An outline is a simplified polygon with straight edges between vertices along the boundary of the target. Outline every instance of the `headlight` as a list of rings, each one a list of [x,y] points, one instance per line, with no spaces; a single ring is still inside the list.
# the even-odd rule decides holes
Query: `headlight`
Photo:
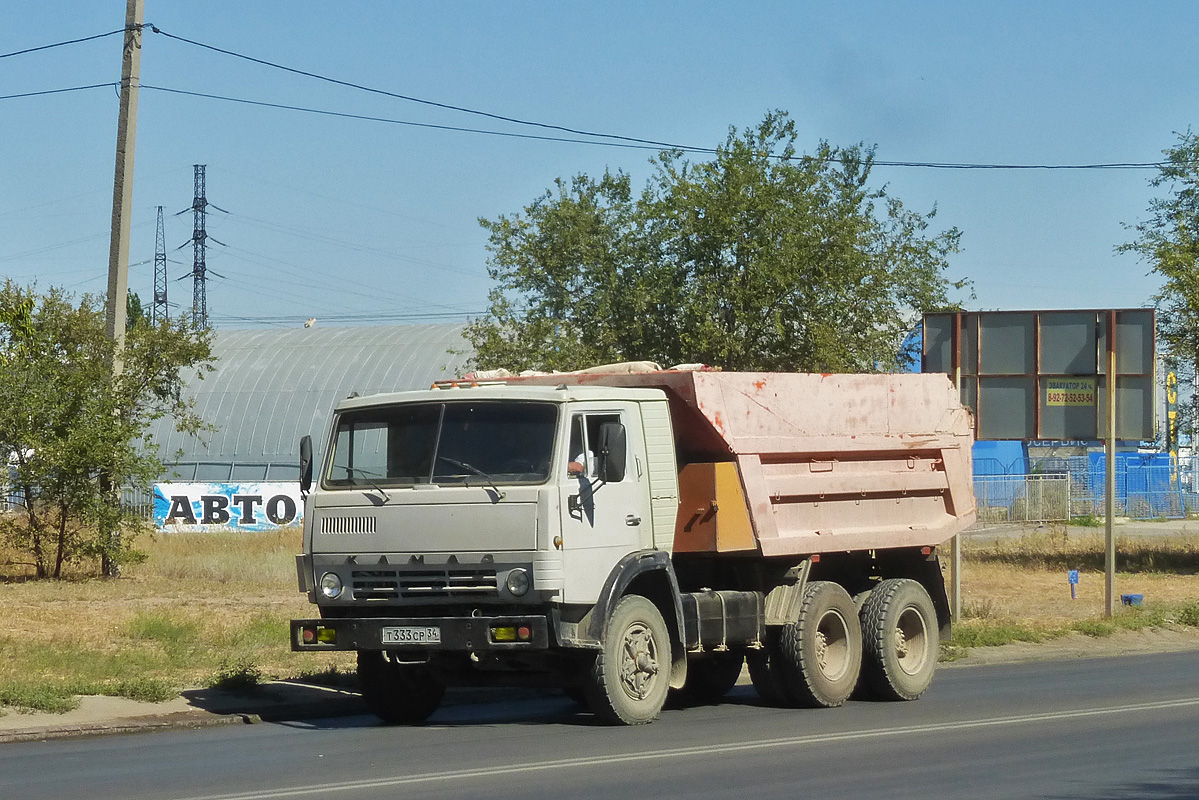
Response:
[[[510,594],[516,597],[520,597],[526,594],[530,587],[530,580],[528,572],[526,570],[518,568],[510,571],[507,576],[506,581],[506,586]]]
[[[341,596],[343,589],[343,584],[341,579],[336,573],[330,572],[326,572],[321,576],[320,583],[320,589],[323,596],[329,599],[336,599]]]

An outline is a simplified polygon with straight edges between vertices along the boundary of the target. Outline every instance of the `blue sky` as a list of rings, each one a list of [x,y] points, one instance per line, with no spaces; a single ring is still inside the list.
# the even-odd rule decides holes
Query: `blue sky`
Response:
[[[1199,2],[816,3],[628,3],[147,2],[145,19],[168,33],[323,75],[435,101],[558,125],[699,146],[721,143],[730,125],[753,126],[769,108],[787,109],[798,123],[802,151],[825,139],[836,145],[873,144],[881,160],[1047,164],[1154,161],[1199,119]],[[191,309],[190,264],[191,212],[193,164],[207,164],[208,201],[230,213],[210,212],[208,232],[224,244],[209,249],[209,315],[217,327],[414,320],[464,318],[487,308],[486,237],[476,220],[518,211],[561,176],[622,168],[642,184],[649,175],[648,151],[495,137],[310,115],[144,90],[139,105],[130,287],[150,299],[156,206],[165,207],[171,302]],[[1145,264],[1112,250],[1133,235],[1122,226],[1146,217],[1152,171],[955,171],[878,167],[873,180],[916,210],[938,209],[935,225],[961,228],[963,252],[953,258],[951,276],[975,280],[977,309],[1125,307],[1145,305],[1159,285]],[[97,293],[105,291],[117,107],[114,89],[101,89],[0,101],[0,277]],[[142,84],[425,123],[538,134],[532,129],[337,87],[145,33]],[[119,80],[121,41],[117,36],[0,60],[0,96]],[[124,25],[124,2],[43,1],[8,15],[0,29],[0,53],[111,31]]]

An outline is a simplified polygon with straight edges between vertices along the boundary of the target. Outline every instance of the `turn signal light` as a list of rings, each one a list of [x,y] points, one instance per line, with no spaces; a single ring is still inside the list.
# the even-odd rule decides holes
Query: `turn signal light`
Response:
[[[306,645],[321,644],[336,644],[337,638],[336,629],[317,626],[309,626],[302,628],[301,633],[302,642]]]
[[[517,640],[517,630],[513,627],[491,627],[492,640],[496,642],[512,642]]]

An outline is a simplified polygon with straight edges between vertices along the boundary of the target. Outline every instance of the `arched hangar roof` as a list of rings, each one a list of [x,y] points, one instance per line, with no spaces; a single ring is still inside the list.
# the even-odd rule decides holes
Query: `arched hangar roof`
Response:
[[[182,450],[177,462],[203,462],[237,464],[296,463],[299,437],[309,433],[320,450],[336,402],[355,391],[360,394],[426,388],[435,380],[457,375],[474,350],[463,336],[463,323],[369,327],[223,330],[213,332],[214,372],[188,382],[185,393],[195,400],[195,412],[219,429],[199,439],[176,432],[171,418],[160,419],[150,431],[153,440],[161,445],[160,456],[169,463],[176,460],[175,452]]]

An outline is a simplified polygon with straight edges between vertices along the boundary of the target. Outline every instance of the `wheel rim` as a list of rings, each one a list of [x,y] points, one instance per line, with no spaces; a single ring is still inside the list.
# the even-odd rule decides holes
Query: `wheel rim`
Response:
[[[638,701],[646,700],[653,691],[660,671],[658,661],[658,650],[656,641],[652,631],[643,623],[636,623],[628,628],[623,638],[622,647],[621,676],[620,684],[624,692],[631,698]]]
[[[897,620],[894,632],[894,650],[899,668],[909,675],[915,675],[921,671],[927,661],[927,651],[928,633],[923,616],[916,608],[910,607],[903,610]]]
[[[815,634],[815,656],[816,664],[822,674],[834,682],[843,676],[851,667],[851,650],[848,625],[840,613],[835,611],[830,611],[821,618]]]

